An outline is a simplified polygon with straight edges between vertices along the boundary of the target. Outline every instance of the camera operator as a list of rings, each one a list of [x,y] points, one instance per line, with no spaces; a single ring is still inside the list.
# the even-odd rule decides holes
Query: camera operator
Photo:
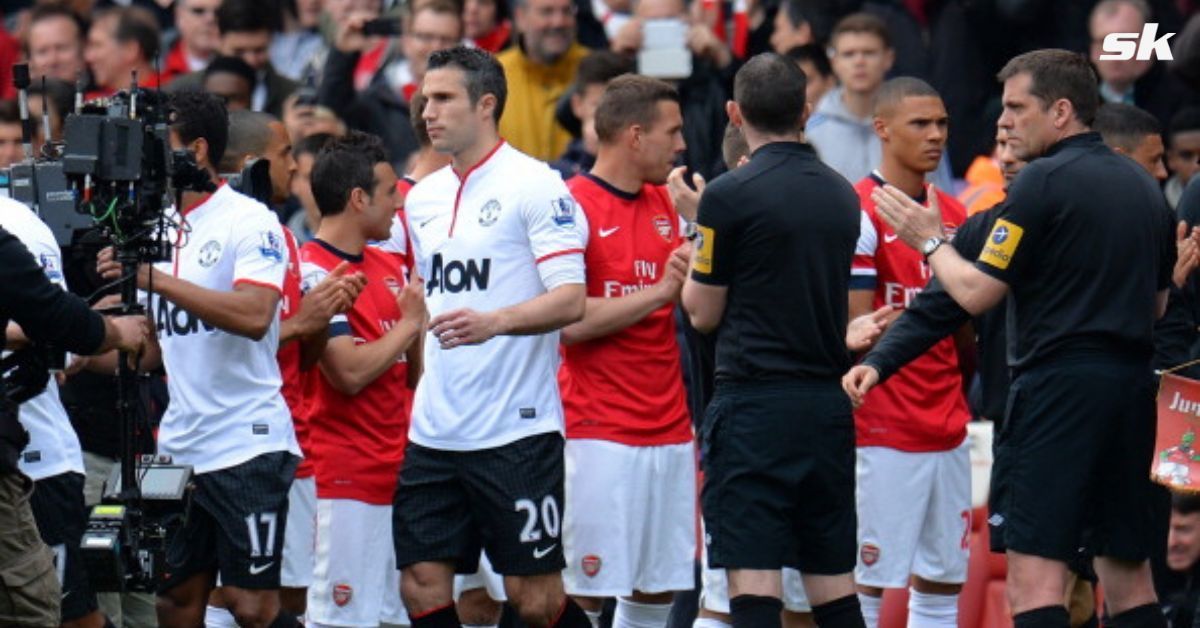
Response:
[[[79,438],[75,433],[47,368],[53,359],[50,347],[25,346],[13,356],[23,356],[22,366],[13,372],[15,380],[30,383],[39,394],[21,403],[19,420],[29,435],[29,441],[18,462],[19,470],[35,482],[30,504],[41,538],[54,552],[59,584],[62,589],[61,621],[65,628],[97,628],[105,625],[105,618],[98,608],[96,596],[90,587],[79,549],[80,541],[87,522],[87,511],[84,499],[84,465]],[[49,280],[66,290],[59,247],[54,235],[32,210],[20,203],[9,199],[0,199],[0,224],[21,241],[35,257]],[[16,323],[9,323],[10,336],[20,336],[20,328]]]
[[[116,348],[128,351],[138,351],[147,337],[145,321],[142,317],[105,318],[89,309],[86,303],[54,285],[24,243],[0,226],[0,320],[6,329],[6,348],[17,348],[31,340],[36,343],[52,342],[62,349],[82,354],[96,354]],[[0,395],[0,530],[5,531],[0,538],[0,625],[58,625],[60,621],[60,588],[56,575],[53,554],[39,536],[29,502],[34,483],[18,469],[18,459],[30,439],[17,419],[17,404],[5,395]],[[20,328],[8,326],[10,320]]]
[[[297,626],[294,618],[280,612],[279,595],[281,554],[288,510],[287,497],[299,456],[290,413],[282,395],[280,369],[276,360],[280,331],[278,311],[288,257],[281,226],[269,209],[223,185],[211,194],[183,192],[180,205],[180,227],[170,237],[175,246],[171,262],[140,266],[137,273],[138,287],[149,292],[171,399],[159,431],[158,452],[195,468],[194,487],[185,522],[169,545],[158,601],[159,622],[164,628],[202,624],[206,600],[219,572],[229,606],[240,626]],[[171,99],[175,115],[170,134],[172,148],[188,150],[216,185],[216,169],[228,141],[228,117],[223,103],[211,94],[181,91]],[[117,277],[122,269],[110,248],[99,255],[98,270],[107,277]]]

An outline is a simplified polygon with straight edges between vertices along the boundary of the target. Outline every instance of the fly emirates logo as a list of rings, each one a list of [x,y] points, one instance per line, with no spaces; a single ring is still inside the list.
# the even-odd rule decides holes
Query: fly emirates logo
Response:
[[[636,284],[627,284],[614,280],[606,280],[603,285],[603,297],[609,298],[629,295],[651,286],[657,281],[659,264],[643,260],[634,260],[633,265]]]
[[[922,292],[924,286],[933,275],[927,262],[921,262],[920,266],[921,284],[917,286],[908,286],[900,282],[883,282],[883,301],[885,305],[906,309],[913,299]]]

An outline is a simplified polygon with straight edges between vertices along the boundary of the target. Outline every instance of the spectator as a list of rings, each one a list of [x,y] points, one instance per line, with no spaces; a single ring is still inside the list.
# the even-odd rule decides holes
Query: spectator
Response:
[[[203,90],[223,98],[229,111],[247,110],[251,108],[252,95],[255,82],[255,71],[244,61],[237,57],[218,56],[203,70]]]
[[[46,79],[44,89],[41,81],[34,82],[28,90],[30,118],[35,121],[33,137],[33,148],[36,154],[40,151],[44,143],[48,140],[58,141],[62,140],[62,131],[65,115],[73,110],[74,94],[74,89],[73,85],[54,79]],[[45,137],[42,124],[43,104],[42,92],[44,92],[50,120],[50,138]]]
[[[830,42],[832,68],[840,83],[840,87],[830,90],[818,104],[806,128],[807,140],[816,148],[822,160],[849,181],[860,181],[880,162],[881,147],[873,127],[872,110],[875,96],[895,58],[886,26],[880,19],[870,14],[860,13],[844,17],[834,29]]]
[[[1142,33],[1143,27],[1153,17],[1147,0],[1101,0],[1092,10],[1088,23],[1091,38],[1090,57],[1100,79],[1100,95],[1103,101],[1137,105],[1153,114],[1165,125],[1180,106],[1197,102],[1196,94],[1192,93],[1167,71],[1164,64],[1152,59],[1100,60],[1103,41],[1111,33]]]
[[[1166,155],[1168,169],[1171,173],[1164,190],[1169,204],[1175,210],[1185,188],[1194,175],[1200,171],[1200,106],[1189,106],[1178,111],[1170,120],[1167,137],[1168,147]]]
[[[776,53],[787,54],[796,47],[812,44],[823,45],[830,32],[830,16],[827,8],[823,6],[829,4],[820,0],[784,0],[780,3],[774,19],[770,43]]]
[[[822,45],[815,43],[811,43],[795,47],[787,51],[786,55],[795,61],[806,76],[806,105],[812,110],[825,94],[836,86],[837,80],[833,72],[826,49]]]
[[[318,153],[335,137],[325,133],[317,133],[295,142],[292,152],[296,168],[291,184],[292,194],[298,201],[302,211],[297,211],[288,222],[287,226],[294,234],[299,245],[312,240],[319,225],[321,216],[313,195],[311,183],[311,173]]]
[[[20,161],[24,158],[22,142],[22,130],[19,109],[16,100],[2,100],[0,104],[0,168],[6,168]]]
[[[1100,107],[1092,126],[1093,130],[1101,134],[1103,141],[1116,152],[1126,155],[1143,167],[1159,182],[1166,181],[1167,172],[1163,162],[1164,150],[1160,125],[1153,115],[1135,106],[1122,103],[1106,103]]]
[[[78,15],[62,5],[52,4],[41,4],[32,11],[26,33],[27,51],[30,67],[31,76],[36,80],[44,76],[74,84],[86,67],[83,56],[86,27]]]
[[[464,36],[474,42],[475,46],[494,54],[510,46],[512,35],[512,23],[508,16],[507,3],[499,0],[466,0],[463,10]]]
[[[158,76],[153,69],[153,60],[157,57],[160,44],[160,36],[157,24],[153,15],[140,7],[124,7],[110,9],[100,14],[91,25],[84,57],[91,72],[94,90],[88,94],[89,98],[109,95],[116,91],[130,87],[135,71],[138,85],[152,87],[159,84]]]
[[[251,110],[263,111],[278,117],[282,116],[284,101],[299,87],[297,83],[278,74],[270,62],[268,50],[272,35],[272,16],[269,5],[261,0],[223,0],[217,14],[219,35],[218,44],[218,54],[239,57],[255,71],[256,80],[251,99]],[[199,91],[203,86],[204,72],[193,72],[176,79],[170,86],[171,91]]]
[[[1197,600],[1200,595],[1200,580],[1197,576],[1200,565],[1200,496],[1183,493],[1173,493],[1172,498],[1166,560],[1168,567],[1171,571],[1187,575],[1183,589],[1169,592],[1163,601],[1163,607],[1171,626],[1193,626],[1197,607]]]
[[[371,80],[367,88],[356,96],[353,87],[353,74],[363,52],[372,47],[372,39],[362,34],[362,27],[371,14],[363,12],[352,15],[340,26],[335,43],[326,60],[323,79],[318,89],[318,102],[334,111],[354,128],[381,137],[394,167],[401,172],[409,154],[418,147],[409,122],[408,102],[424,75],[430,53],[456,45],[462,38],[462,16],[457,4],[449,0],[427,0],[418,4],[405,25],[405,34],[401,41],[404,56],[386,64]]]
[[[174,78],[193,72],[203,70],[215,55],[219,41],[217,14],[222,0],[176,0],[174,9],[175,23],[178,30],[178,37],[166,57],[162,71],[164,83],[170,83]]]
[[[632,66],[625,57],[606,51],[596,51],[584,58],[579,65],[575,83],[568,95],[569,106],[572,114],[579,123],[579,136],[572,140],[563,154],[550,165],[561,173],[565,179],[581,172],[589,171],[595,161],[598,141],[593,123],[595,111],[609,81],[632,70]]]
[[[634,2],[630,0],[576,0],[577,16],[577,39],[584,46],[594,49],[604,49],[609,47],[611,41],[624,24],[630,20],[632,16]]]
[[[957,197],[967,210],[968,217],[992,208],[1006,197],[1006,180],[1002,159],[1007,141],[1007,133],[998,133],[994,147],[990,154],[977,156],[971,164],[966,173],[965,178],[968,185]]]
[[[285,112],[283,120],[290,138],[297,142],[307,136],[322,133],[326,133],[338,138],[346,133],[346,124],[331,110],[327,107],[302,102],[298,95],[294,95],[285,102]]]
[[[270,62],[280,74],[295,81],[303,80],[306,70],[313,59],[325,50],[325,42],[319,30],[322,6],[322,0],[296,0],[285,4],[284,16],[287,27],[284,32],[276,33],[269,47]]]
[[[499,127],[500,134],[516,149],[538,159],[549,161],[562,154],[570,140],[570,134],[554,120],[554,110],[558,100],[574,80],[579,64],[588,51],[576,41],[576,7],[572,0],[515,0],[515,21],[519,38],[516,45],[496,56],[503,67],[507,81],[508,98]]]
[[[729,49],[701,19],[691,20],[683,0],[640,0],[635,7],[635,19],[627,23],[612,42],[613,51],[636,54],[642,47],[643,41],[641,24],[649,20],[678,20],[689,22],[687,43],[693,58],[691,75],[674,83],[679,94],[684,120],[684,134],[687,147],[684,156],[684,163],[692,170],[710,179],[724,170],[720,147],[726,123],[725,104],[728,99],[725,72],[733,68],[733,57]]]

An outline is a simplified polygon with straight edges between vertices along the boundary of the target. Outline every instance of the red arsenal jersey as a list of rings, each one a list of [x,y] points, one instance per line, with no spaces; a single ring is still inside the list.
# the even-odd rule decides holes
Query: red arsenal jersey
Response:
[[[378,505],[391,504],[403,452],[406,445],[412,394],[407,385],[407,364],[402,358],[354,396],[345,395],[333,387],[322,373],[314,378],[309,416],[310,443],[316,474],[317,496],[326,499],[351,499]],[[343,261],[350,261],[350,272],[363,272],[368,282],[349,312],[332,319],[329,332],[330,337],[351,336],[357,345],[376,341],[400,321],[402,315],[395,298],[404,284],[404,274],[393,256],[368,245],[360,256],[347,254],[319,240],[312,240],[301,248],[303,286],[309,290]]]
[[[296,471],[296,477],[301,478],[311,477],[313,473],[312,465],[309,459],[308,430],[306,414],[303,375],[300,368],[301,354],[301,343],[297,340],[288,343],[279,349],[277,354],[282,380],[281,392],[292,415],[297,440],[305,456]],[[298,312],[302,296],[300,286],[300,263],[297,244],[294,235],[285,225],[283,231],[288,253],[288,263],[285,273],[280,304],[280,318],[281,322],[289,319]]]
[[[674,319],[674,304],[666,304],[639,322],[613,335],[564,347],[564,361],[559,375],[568,438],[607,440],[635,446],[647,446],[688,443],[692,438]],[[663,277],[671,252],[680,244],[679,221],[664,187],[646,184],[636,195],[630,195],[587,173],[568,180],[568,187],[585,213],[590,230],[585,255],[588,298],[616,298],[651,286]]]
[[[371,245],[391,254],[397,259],[406,273],[413,268],[414,260],[410,237],[407,231],[406,221],[402,202],[417,181],[406,176],[399,179],[396,184],[396,192],[401,204],[396,211],[392,221],[389,239],[371,243]]]
[[[966,424],[970,417],[962,391],[962,380],[953,338],[946,338],[869,392],[864,403],[855,413],[858,446],[880,446],[915,452],[948,450],[958,446],[966,436]],[[885,182],[874,172],[855,186],[861,201],[863,220],[852,268],[851,289],[874,288],[873,308],[877,309],[886,304],[902,308],[924,288],[931,276],[930,270],[921,253],[906,245],[877,214],[870,193]],[[937,190],[939,206],[947,233],[952,234],[966,218],[965,208],[951,196]],[[917,202],[928,203],[922,196]]]

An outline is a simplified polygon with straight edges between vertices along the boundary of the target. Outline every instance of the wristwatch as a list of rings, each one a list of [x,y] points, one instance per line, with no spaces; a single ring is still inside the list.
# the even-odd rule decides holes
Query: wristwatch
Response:
[[[941,245],[945,244],[947,240],[943,237],[937,236],[928,239],[923,243],[920,250],[924,257],[924,258],[928,259]]]

